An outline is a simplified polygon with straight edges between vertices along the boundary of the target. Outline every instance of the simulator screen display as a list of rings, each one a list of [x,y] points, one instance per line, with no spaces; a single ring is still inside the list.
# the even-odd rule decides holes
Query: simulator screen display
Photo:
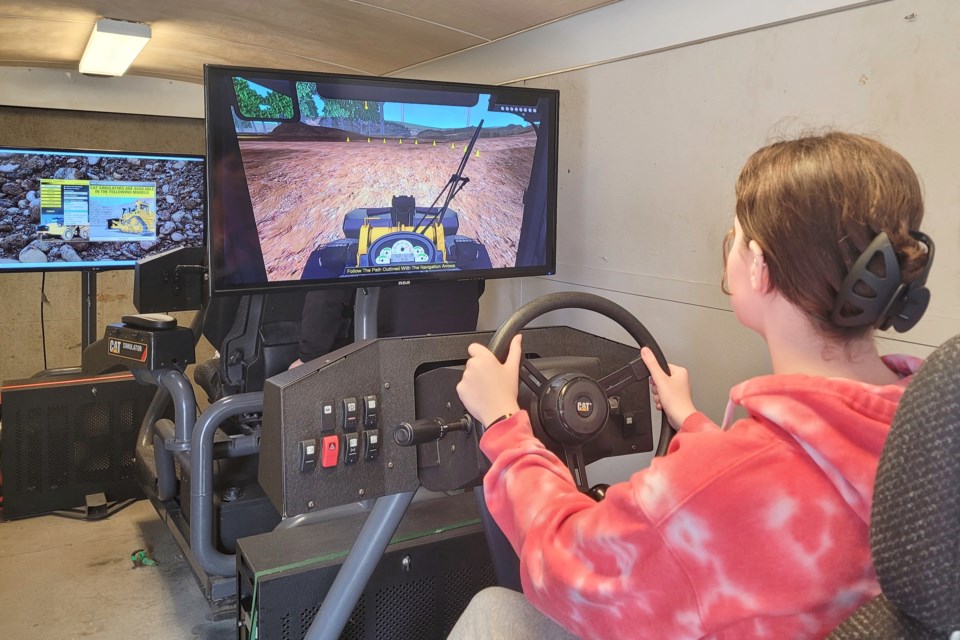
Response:
[[[435,278],[487,278],[552,273],[554,269],[554,233],[556,202],[557,93],[553,91],[216,67],[206,67],[211,246],[210,265],[214,291],[267,289],[298,284],[360,285]]]
[[[203,246],[205,241],[204,186],[204,163],[201,157],[106,153],[102,152],[0,148],[0,271],[132,268],[139,259],[182,246]]]

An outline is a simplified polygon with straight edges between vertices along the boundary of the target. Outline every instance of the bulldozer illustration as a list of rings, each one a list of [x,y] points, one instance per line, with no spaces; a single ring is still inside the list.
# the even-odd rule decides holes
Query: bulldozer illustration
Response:
[[[148,203],[142,200],[137,200],[132,207],[123,207],[121,210],[121,217],[117,218],[111,218],[107,220],[107,229],[120,231],[125,233],[138,234],[149,234],[154,233],[156,226],[156,214],[150,207]]]

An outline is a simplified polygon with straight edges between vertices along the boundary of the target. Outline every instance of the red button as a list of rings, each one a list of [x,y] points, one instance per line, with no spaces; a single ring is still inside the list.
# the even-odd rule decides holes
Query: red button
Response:
[[[339,437],[335,435],[323,437],[321,445],[321,465],[325,468],[333,467],[337,466],[339,457]]]

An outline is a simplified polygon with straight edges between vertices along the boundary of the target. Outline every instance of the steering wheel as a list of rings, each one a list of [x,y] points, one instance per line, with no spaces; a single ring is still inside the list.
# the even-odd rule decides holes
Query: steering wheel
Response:
[[[523,355],[520,364],[520,379],[530,390],[537,400],[538,415],[545,432],[562,446],[567,465],[578,487],[586,491],[588,486],[583,455],[583,445],[599,435],[607,423],[610,413],[610,398],[630,385],[647,381],[651,375],[639,356],[623,367],[597,380],[578,372],[560,373],[549,379]],[[592,311],[611,319],[628,332],[641,347],[650,347],[663,370],[669,373],[669,367],[661,349],[644,325],[626,309],[600,296],[579,292],[564,292],[542,296],[517,309],[501,326],[488,343],[488,347],[502,363],[506,358],[511,340],[533,320],[549,312],[562,309],[577,308]],[[656,456],[665,455],[674,432],[663,412]],[[597,499],[602,498],[602,488],[593,495]]]

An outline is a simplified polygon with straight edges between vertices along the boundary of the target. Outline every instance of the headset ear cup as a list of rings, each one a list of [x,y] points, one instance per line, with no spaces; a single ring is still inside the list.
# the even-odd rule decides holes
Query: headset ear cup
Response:
[[[927,251],[926,262],[921,273],[908,286],[904,296],[903,307],[891,320],[894,329],[900,332],[908,331],[916,325],[926,311],[931,298],[931,292],[926,286],[926,282],[932,267],[935,253],[935,246],[931,238],[922,232],[911,230],[910,235],[925,246]]]
[[[901,273],[894,249],[886,233],[880,232],[858,258],[842,283],[831,314],[831,319],[834,324],[841,327],[876,326],[881,322],[885,315],[904,288],[901,281]],[[882,276],[872,273],[867,267],[877,254],[881,254],[884,264],[884,272]],[[858,295],[855,289],[860,283],[872,289],[873,296]],[[854,313],[844,313],[845,308],[854,308]]]
[[[929,304],[931,296],[930,290],[924,286],[919,286],[915,287],[912,283],[908,288],[904,298],[903,307],[889,320],[895,330],[902,333],[907,331],[913,328],[924,314]]]
[[[929,303],[931,295],[925,284],[932,266],[935,248],[932,240],[920,231],[909,231],[910,235],[927,247],[927,260],[922,272],[908,285],[902,284],[902,276],[895,252],[885,232],[879,233],[857,260],[845,278],[838,292],[831,315],[832,322],[839,327],[874,326],[882,330],[892,327],[899,332],[904,332],[915,326],[924,313]],[[883,257],[885,274],[881,277],[869,271],[868,266],[878,252]],[[855,287],[861,283],[867,285],[875,293],[871,298],[854,292]],[[842,313],[845,308],[855,308],[855,313]]]

